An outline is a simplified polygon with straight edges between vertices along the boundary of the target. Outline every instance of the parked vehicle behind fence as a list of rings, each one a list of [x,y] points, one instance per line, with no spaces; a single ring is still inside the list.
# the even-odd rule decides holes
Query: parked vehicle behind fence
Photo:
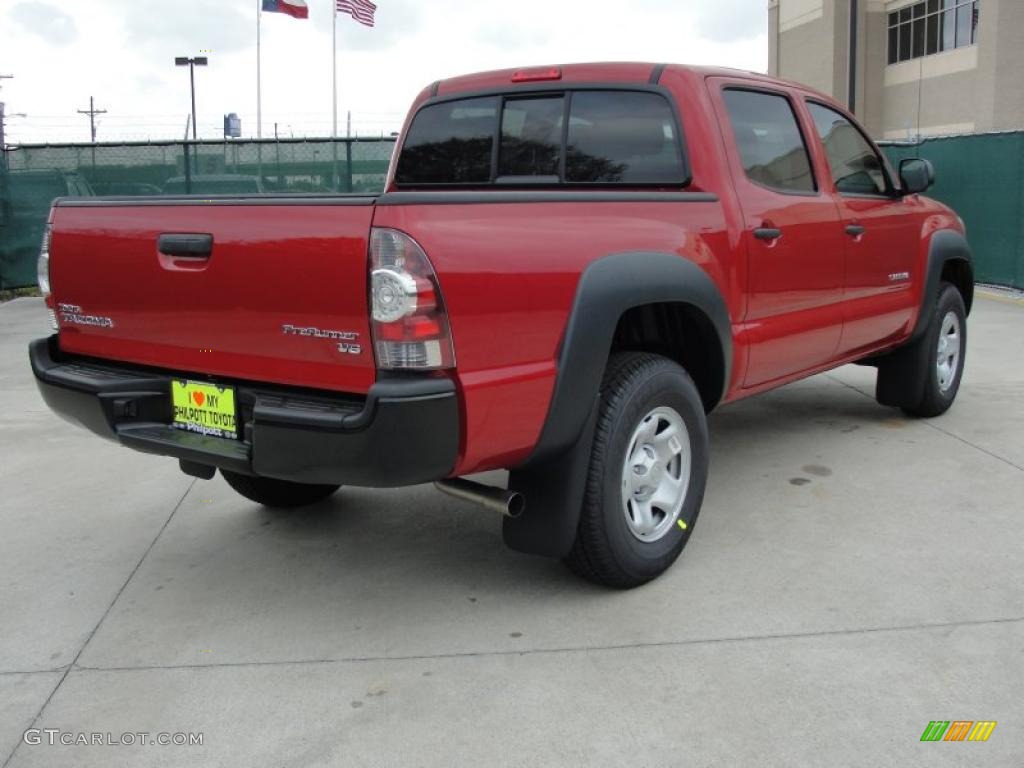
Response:
[[[174,177],[167,180],[162,193],[170,195],[192,194],[213,195],[258,194],[266,191],[262,181],[258,176],[235,174],[196,174],[188,177],[184,176]]]

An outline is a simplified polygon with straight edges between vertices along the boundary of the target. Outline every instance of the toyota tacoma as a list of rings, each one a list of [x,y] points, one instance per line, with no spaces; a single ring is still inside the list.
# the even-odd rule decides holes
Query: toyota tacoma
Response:
[[[973,292],[972,261],[962,222],[952,210],[922,195],[934,179],[929,162],[910,158],[894,170],[851,114],[835,101],[800,85],[735,70],[638,63],[602,63],[487,72],[435,82],[418,95],[399,136],[382,195],[246,195],[60,199],[55,202],[39,260],[39,281],[56,333],[30,344],[31,364],[43,398],[61,416],[132,449],[177,458],[184,472],[208,480],[218,469],[231,488],[257,503],[284,507],[314,503],[345,485],[391,487],[428,482],[503,511],[503,538],[512,549],[564,559],[575,572],[600,584],[629,588],[658,576],[676,560],[694,530],[710,466],[706,415],[716,407],[852,362],[877,367],[877,401],[918,417],[935,417],[951,406],[960,385]],[[507,489],[484,486],[463,476],[494,469],[509,469]]]

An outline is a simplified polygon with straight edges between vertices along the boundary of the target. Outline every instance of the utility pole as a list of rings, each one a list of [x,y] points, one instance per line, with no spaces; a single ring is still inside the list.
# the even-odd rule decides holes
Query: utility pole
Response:
[[[18,117],[23,118],[27,117],[27,113],[5,113],[5,103],[0,100],[0,151],[6,148],[5,128],[6,120],[10,118]]]
[[[88,110],[80,109],[76,112],[89,116],[91,141],[92,143],[96,143],[96,133],[95,116],[99,114],[103,114],[108,111],[104,109],[95,109],[94,104],[94,98],[90,95],[90,105]]]
[[[6,147],[5,142],[5,132],[4,128],[5,122],[5,107],[4,102],[0,102],[0,153]],[[7,79],[13,79],[13,75],[8,75],[0,74],[0,80]],[[0,84],[0,88],[2,88],[2,84]]]

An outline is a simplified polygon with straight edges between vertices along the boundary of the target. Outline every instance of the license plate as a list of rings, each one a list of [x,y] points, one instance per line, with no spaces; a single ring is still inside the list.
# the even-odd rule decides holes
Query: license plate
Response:
[[[237,439],[235,397],[234,389],[230,387],[220,387],[211,384],[184,380],[172,380],[171,385],[173,412],[173,426],[185,430],[211,436]]]

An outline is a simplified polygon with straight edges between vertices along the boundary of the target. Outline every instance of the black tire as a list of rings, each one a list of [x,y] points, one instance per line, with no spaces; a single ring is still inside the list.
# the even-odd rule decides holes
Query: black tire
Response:
[[[299,483],[266,477],[246,475],[221,469],[220,472],[230,487],[244,497],[259,504],[274,508],[294,508],[309,505],[327,498],[339,489],[341,485],[324,485]]]
[[[959,388],[966,358],[967,331],[965,306],[961,294],[952,284],[942,283],[925,332],[917,342],[893,353],[880,361],[876,397],[881,404],[898,406],[908,416],[925,418],[938,416],[947,411],[955,401]],[[957,331],[956,345],[948,345],[942,356],[948,360],[954,349],[957,354],[955,372],[945,381],[941,380],[939,371],[940,349],[940,337],[948,338],[946,331],[951,317]]]
[[[580,521],[573,547],[564,562],[577,574],[593,582],[614,588],[631,588],[652,580],[669,568],[684,548],[693,530],[703,499],[708,469],[709,447],[705,414],[699,392],[687,372],[673,361],[654,354],[630,352],[614,354],[610,359],[602,385],[599,411]],[[690,471],[689,482],[678,517],[685,525],[685,529],[673,520],[657,540],[643,541],[630,530],[623,495],[623,473],[630,440],[645,418],[657,408],[670,408],[683,419],[689,442]]]

